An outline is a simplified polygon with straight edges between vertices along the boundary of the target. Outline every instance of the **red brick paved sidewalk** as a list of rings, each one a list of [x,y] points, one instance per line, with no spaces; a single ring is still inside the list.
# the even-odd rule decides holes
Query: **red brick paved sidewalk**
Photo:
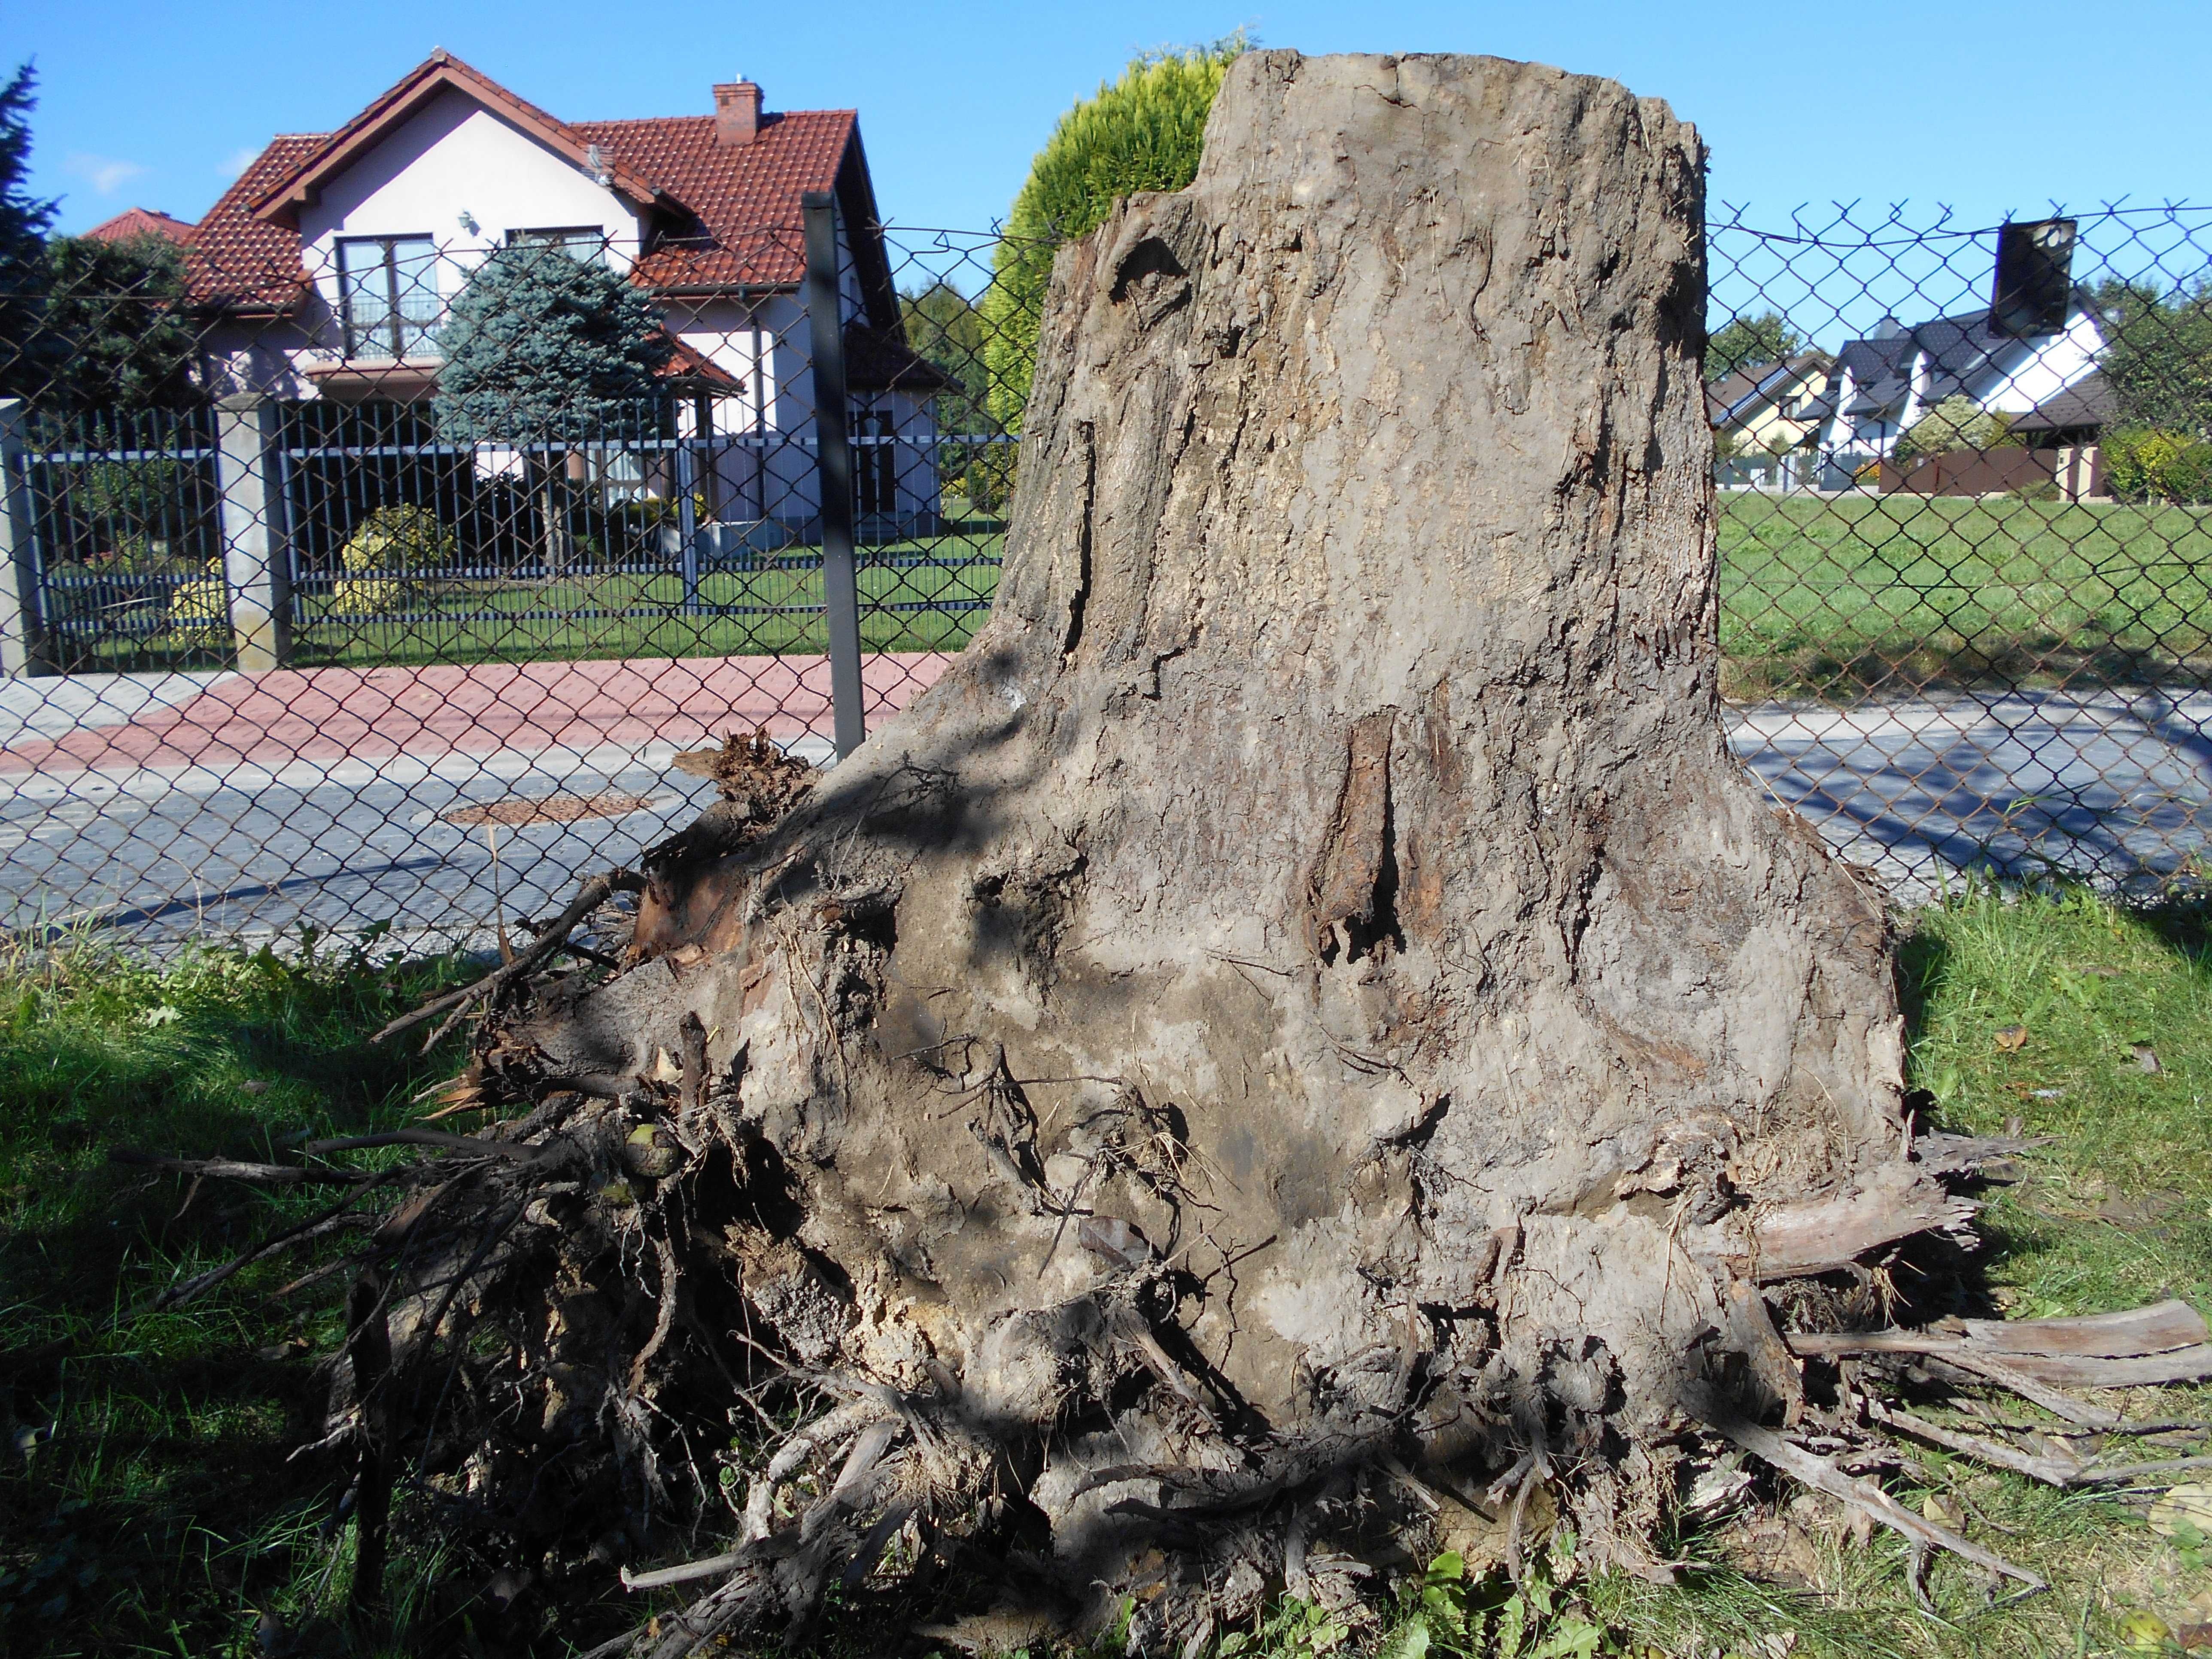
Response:
[[[27,739],[0,751],[0,773],[64,772],[81,769],[415,757],[673,742],[688,744],[763,725],[781,741],[831,732],[829,664],[823,656],[741,657],[278,671],[228,678],[180,703],[112,726],[79,730],[57,740]],[[865,659],[864,678],[872,725],[901,708],[938,677],[948,659],[933,653],[878,653]]]

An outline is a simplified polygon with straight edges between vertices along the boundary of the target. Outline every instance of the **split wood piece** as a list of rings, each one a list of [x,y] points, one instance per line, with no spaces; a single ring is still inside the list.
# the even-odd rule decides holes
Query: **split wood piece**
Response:
[[[1931,1357],[1929,1363],[1939,1369],[1948,1364],[1968,1376],[2003,1387],[2070,1423],[2107,1429],[2118,1421],[2117,1414],[2083,1401],[2021,1370],[2015,1356],[2000,1357],[1969,1350],[1939,1359]]]
[[[620,1570],[620,1579],[625,1589],[635,1592],[690,1583],[732,1571],[745,1562],[749,1551],[742,1549],[712,1557],[641,1573],[632,1573],[626,1565]]]
[[[323,1170],[298,1165],[252,1163],[223,1159],[191,1159],[156,1155],[126,1148],[116,1148],[108,1152],[109,1162],[129,1166],[155,1168],[197,1177],[209,1177],[266,1185],[360,1185],[386,1178],[374,1172],[350,1170]]]
[[[420,1128],[408,1128],[361,1136],[309,1141],[303,1151],[313,1156],[398,1145],[416,1145],[482,1153],[526,1164],[535,1161],[546,1149],[539,1146],[486,1139]]]
[[[441,1014],[450,1015],[425,1047],[431,1046],[473,1001],[495,995],[507,985],[528,975],[566,943],[568,934],[589,914],[619,891],[643,892],[644,879],[634,872],[617,868],[586,881],[566,908],[526,948],[501,967],[467,988],[443,995],[394,1020],[377,1032],[371,1041],[380,1042],[412,1030]]]
[[[385,1279],[373,1267],[357,1278],[349,1296],[349,1340],[358,1410],[358,1461],[355,1483],[356,1564],[349,1599],[356,1614],[375,1606],[382,1599],[392,1470],[386,1442],[387,1413],[384,1385],[392,1360]]]
[[[1912,1150],[1915,1161],[1929,1174],[1972,1174],[1990,1164],[2018,1156],[2053,1142],[2056,1137],[2013,1138],[1978,1138],[1935,1132],[1915,1137]]]
[[[2212,1468],[2212,1455],[2191,1456],[2100,1467],[2087,1466],[2072,1459],[2035,1455],[1983,1437],[1960,1431],[1871,1399],[1867,1401],[1869,1414],[1877,1421],[1912,1437],[2063,1489],[2127,1484],[2142,1480],[2158,1480]]]
[[[1692,1256],[1704,1263],[1723,1265],[1740,1276],[1762,1284],[1847,1268],[1869,1251],[1923,1232],[1963,1230],[1980,1208],[1971,1200],[1946,1195],[1931,1183],[1893,1179],[1867,1190],[1763,1211],[1753,1217],[1747,1237],[1741,1224],[1727,1219],[1688,1231],[1684,1238]]]
[[[1811,1487],[1836,1498],[1904,1535],[1917,1548],[1940,1547],[2037,1591],[2049,1589],[2047,1580],[1991,1553],[1963,1536],[1904,1508],[1879,1486],[1845,1474],[1830,1462],[1775,1432],[1740,1419],[1717,1417],[1707,1419],[1712,1428],[1748,1452]]]
[[[2185,1302],[2170,1300],[2136,1310],[2095,1316],[2022,1321],[1948,1320],[1923,1330],[1890,1330],[1858,1333],[1792,1334],[1789,1340],[1801,1353],[1826,1355],[1873,1352],[1942,1352],[1966,1340],[1996,1352],[2016,1356],[2127,1358],[2150,1355],[2202,1345],[2211,1336],[2203,1318]]]
[[[2212,1468],[2212,1455],[2200,1455],[2106,1467],[2084,1472],[2077,1484],[2102,1486],[2135,1483],[2145,1480],[2163,1481],[2165,1477]]]
[[[1969,1337],[1992,1348],[2014,1354],[2063,1355],[2124,1358],[2151,1354],[2205,1344],[2212,1336],[2203,1316],[2186,1302],[2171,1299],[2136,1310],[2090,1316],[2023,1321],[1965,1320],[1959,1322]]]
[[[289,1229],[283,1230],[230,1261],[170,1287],[155,1297],[152,1306],[158,1310],[180,1306],[221,1284],[247,1266],[286,1249],[303,1246],[336,1232],[373,1225],[378,1218],[357,1212],[356,1206],[368,1194],[366,1185],[333,1207]]]
[[[1854,1353],[1897,1353],[1926,1357],[1983,1376],[1993,1364],[2042,1388],[2145,1386],[2212,1377],[2212,1346],[2204,1320],[2185,1303],[2172,1301],[2115,1314],[2033,1321],[1949,1321],[1926,1329],[1838,1333],[1791,1333],[1787,1340],[1799,1355],[1831,1358]]]
[[[1993,1440],[1938,1425],[1869,1396],[1865,1402],[1868,1414],[1876,1421],[1908,1436],[2062,1488],[2072,1485],[2084,1467],[2075,1460],[2030,1454]]]

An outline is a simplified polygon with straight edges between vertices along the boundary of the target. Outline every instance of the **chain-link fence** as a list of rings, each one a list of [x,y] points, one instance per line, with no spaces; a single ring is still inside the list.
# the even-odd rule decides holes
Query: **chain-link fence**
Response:
[[[827,761],[925,687],[984,618],[995,588],[1035,325],[1035,295],[1000,283],[997,238],[851,224],[828,195],[735,244],[641,251],[559,230],[451,246],[419,236],[345,239],[301,262],[203,232],[185,246],[142,240],[94,264],[97,283],[0,298],[0,921],[17,929],[87,924],[147,940],[380,926],[412,945],[475,940],[555,908],[579,871],[633,860],[710,796],[708,749],[754,729]],[[1738,751],[1777,795],[1911,895],[1962,867],[2071,872],[2121,888],[2193,879],[2212,809],[2204,592],[2212,453],[2212,212],[2120,209],[1984,229],[1844,210],[1778,232],[1729,218],[1711,227],[1709,403],[1717,431],[1724,691]]]
[[[643,260],[599,235],[554,234],[491,250],[416,238],[354,239],[296,271],[144,242],[118,259],[131,286],[20,296],[0,356],[6,583],[0,587],[0,908],[14,928],[93,923],[149,939],[384,925],[408,944],[478,939],[546,910],[584,868],[632,860],[712,799],[708,750],[755,730],[826,762],[930,682],[987,615],[995,590],[1015,438],[991,415],[987,347],[1034,334],[1033,306],[988,305],[998,238],[851,226],[828,194],[807,198],[803,222],[761,228],[698,282],[646,288]]]
[[[1800,213],[1790,229],[1756,228],[1731,215],[1709,226],[1709,405],[1717,434],[1723,655],[1739,752],[1776,793],[1911,895],[1968,867],[2020,877],[2063,872],[2136,892],[2197,879],[2212,811],[2208,581],[2212,571],[2212,210],[2166,206],[2104,210],[1972,229],[1901,209]]]

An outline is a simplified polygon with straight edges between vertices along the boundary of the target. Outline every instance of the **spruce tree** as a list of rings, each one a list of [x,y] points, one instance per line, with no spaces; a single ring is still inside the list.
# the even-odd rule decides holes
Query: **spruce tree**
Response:
[[[57,237],[47,246],[45,331],[65,352],[53,366],[46,392],[52,405],[79,411],[185,408],[200,399],[192,375],[196,337],[185,307],[185,282],[181,249],[166,239],[151,234],[108,243],[82,237]]]
[[[26,62],[0,90],[0,395],[30,397],[43,390],[58,356],[43,329],[46,273],[45,238],[58,204],[32,196],[25,187],[31,147],[29,116],[36,106],[34,68]]]
[[[656,374],[668,361],[673,346],[644,293],[602,264],[580,260],[556,247],[531,245],[500,248],[481,264],[450,307],[438,338],[444,361],[433,406],[441,436],[453,442],[578,443],[618,437],[652,418],[651,406],[659,396]]]
[[[536,452],[532,465],[538,486],[544,547],[549,574],[565,571],[570,542],[566,528],[567,464],[579,445],[618,441],[656,429],[663,402],[656,375],[672,353],[672,343],[643,292],[602,264],[579,259],[556,247],[527,245],[498,249],[479,266],[450,307],[438,339],[445,359],[432,409],[437,429],[446,442],[506,444]]]
[[[1009,431],[1018,427],[1034,372],[1037,331],[1056,246],[1103,223],[1116,199],[1139,191],[1181,190],[1196,175],[1206,121],[1227,67],[1250,44],[1241,33],[1212,45],[1141,55],[1128,64],[1120,79],[1064,114],[1041,150],[1012,208],[995,258],[995,278],[983,301],[993,414]]]

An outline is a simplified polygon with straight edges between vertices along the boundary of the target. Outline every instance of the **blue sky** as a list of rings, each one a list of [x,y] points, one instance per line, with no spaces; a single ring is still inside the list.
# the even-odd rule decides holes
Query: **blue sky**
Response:
[[[36,188],[64,199],[60,228],[80,230],[132,204],[196,218],[271,132],[326,130],[441,45],[559,115],[586,118],[708,112],[711,82],[746,74],[763,83],[769,108],[857,106],[886,218],[906,224],[982,229],[1003,212],[1054,118],[1141,47],[1207,40],[1243,25],[1266,44],[1308,51],[1481,51],[1612,76],[1698,123],[1712,152],[1711,193],[1778,224],[1798,203],[1853,199],[1951,204],[1970,223],[2118,197],[2212,202],[2212,148],[2203,141],[2212,66],[2212,4],[2204,0],[2132,0],[2124,7],[2038,1],[1724,6],[1616,0],[1519,4],[1374,0],[1354,3],[1001,3],[620,5],[606,0],[238,3],[213,0],[9,0],[0,55],[37,58],[43,85],[34,129]]]

